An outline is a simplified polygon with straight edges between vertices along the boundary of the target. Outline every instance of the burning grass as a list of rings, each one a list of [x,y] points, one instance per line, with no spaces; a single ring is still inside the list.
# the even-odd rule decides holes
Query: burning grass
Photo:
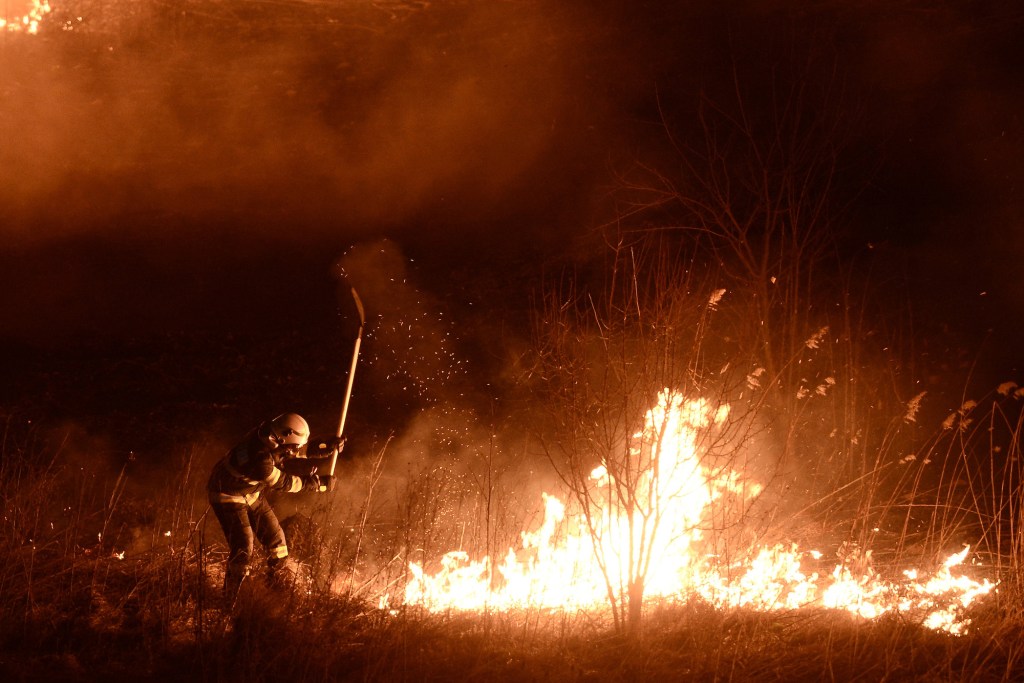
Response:
[[[256,565],[233,612],[219,602],[219,589],[224,553],[219,537],[205,522],[198,466],[204,455],[196,449],[183,458],[177,480],[156,500],[135,497],[122,475],[89,474],[9,429],[0,482],[5,501],[2,611],[2,662],[10,680],[202,677],[217,680],[542,680],[598,681],[735,679],[740,680],[1013,680],[1022,670],[1021,612],[1008,556],[1001,576],[1007,588],[963,609],[971,627],[959,636],[926,627],[921,618],[895,608],[873,619],[816,604],[770,609],[717,602],[698,595],[647,597],[641,628],[621,630],[606,604],[577,607],[473,605],[470,609],[425,608],[410,598],[381,609],[375,596],[391,585],[391,593],[418,580],[403,570],[404,560],[387,562],[388,554],[409,555],[408,538],[368,549],[372,522],[357,510],[317,509],[311,517],[290,520],[296,553],[305,558],[303,580],[291,590],[268,587]],[[993,572],[988,568],[970,567],[964,572]]]
[[[538,530],[522,533],[521,549],[511,548],[500,564],[487,557],[475,562],[463,551],[450,552],[441,558],[441,569],[428,575],[419,563],[411,563],[403,603],[424,605],[432,611],[493,609],[500,610],[527,607],[594,610],[609,602],[635,611],[642,599],[661,598],[684,603],[698,597],[717,607],[741,607],[771,611],[821,606],[875,619],[891,613],[933,629],[961,634],[970,622],[962,614],[974,601],[990,594],[996,586],[987,578],[973,579],[961,567],[971,548],[949,556],[934,573],[905,568],[898,579],[884,578],[870,563],[871,550],[861,556],[856,548],[830,565],[818,550],[804,551],[793,545],[735,547],[728,559],[712,551],[723,535],[712,522],[722,498],[760,495],[762,486],[743,479],[737,471],[716,464],[700,444],[702,432],[727,420],[728,406],[714,406],[705,401],[687,401],[677,393],[665,391],[646,416],[646,424],[628,447],[633,457],[644,462],[626,493],[635,496],[627,505],[617,496],[601,493],[585,499],[591,506],[567,518],[565,504],[555,496],[543,495],[545,515]],[[615,477],[631,476],[617,467],[614,476],[604,463],[591,472],[593,488],[613,490]],[[743,515],[734,516],[726,525],[743,524]],[[817,571],[806,568],[810,562],[821,565]]]

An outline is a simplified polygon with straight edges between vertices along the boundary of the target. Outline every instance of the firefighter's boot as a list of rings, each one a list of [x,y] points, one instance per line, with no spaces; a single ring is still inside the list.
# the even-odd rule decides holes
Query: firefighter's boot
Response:
[[[268,572],[271,585],[283,588],[293,588],[299,576],[299,566],[297,562],[289,556],[286,556],[281,558],[275,559],[272,563],[268,563]]]

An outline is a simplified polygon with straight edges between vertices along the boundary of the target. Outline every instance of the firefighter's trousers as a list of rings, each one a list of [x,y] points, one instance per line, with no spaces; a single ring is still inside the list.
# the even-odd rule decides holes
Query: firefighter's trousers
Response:
[[[268,554],[268,567],[272,573],[290,562],[284,532],[272,508],[262,495],[249,503],[212,502],[212,507],[219,521],[230,549],[225,578],[224,590],[226,599],[233,601],[240,585],[246,574],[254,547],[254,540],[258,539]]]

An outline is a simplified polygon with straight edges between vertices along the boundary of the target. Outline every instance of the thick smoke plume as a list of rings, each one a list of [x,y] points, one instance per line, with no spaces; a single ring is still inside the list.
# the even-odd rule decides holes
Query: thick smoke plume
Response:
[[[259,35],[228,15],[190,21],[188,3],[180,16],[147,2],[117,23],[109,15],[122,9],[116,2],[101,15],[98,4],[72,34],[3,53],[4,145],[0,153],[0,186],[8,212],[3,231],[20,241],[39,241],[83,233],[174,231],[176,222],[217,217],[245,236],[279,238],[280,220],[303,226],[303,232],[360,234],[360,225],[398,225],[428,206],[456,204],[471,212],[498,200],[530,168],[549,153],[570,84],[572,63],[557,29],[532,13],[517,17],[483,4],[392,17],[366,6],[326,15],[313,6]],[[174,44],[151,47],[144,39],[182,32]],[[98,36],[92,24],[111,24],[120,34]]]
[[[571,90],[582,77],[565,39],[569,18],[533,6],[521,14],[503,5],[468,3],[413,11],[406,3],[332,6],[302,3],[264,17],[262,4],[187,3],[173,13],[160,3],[83,3],[80,15],[67,4],[71,30],[24,38],[0,52],[0,197],[5,289],[19,289],[24,296],[4,299],[0,314],[27,322],[11,336],[34,339],[69,332],[142,334],[167,327],[163,316],[207,327],[227,318],[229,325],[252,324],[260,309],[283,302],[295,312],[294,300],[325,282],[331,255],[360,240],[387,234],[420,248],[536,232],[545,228],[526,221],[508,234],[508,216],[575,204],[585,182],[577,172],[533,193],[532,207],[521,205],[523,189],[538,188],[537,170],[558,165],[564,144],[582,130]],[[259,282],[268,271],[277,281],[271,288]]]
[[[847,89],[863,127],[857,134],[871,182],[856,217],[862,242],[923,253],[938,266],[921,274],[928,288],[963,297],[955,276],[977,260],[992,259],[982,303],[1016,308],[1018,285],[1010,273],[1019,248],[1012,226],[1019,222],[1020,135],[1012,123],[1022,101],[1014,37],[1020,20],[1012,2],[939,8],[917,1],[808,8],[802,3],[679,3],[469,2],[148,2],[68,0],[58,3],[39,36],[6,34],[0,54],[0,273],[0,287],[19,294],[0,299],[0,316],[23,321],[3,336],[36,340],[60,333],[145,333],[166,328],[165,317],[197,326],[255,324],[265,306],[290,301],[321,282],[332,257],[357,242],[386,235],[419,252],[455,260],[535,249],[554,259],[565,252],[582,226],[610,217],[594,213],[609,171],[640,150],[667,146],[662,115],[692,122],[696,95],[739,86],[770,89],[772,56],[810,53],[810,77]],[[284,274],[286,282],[260,287],[261,274]],[[672,132],[681,143],[697,139],[685,127]],[[972,234],[969,259],[961,237]]]

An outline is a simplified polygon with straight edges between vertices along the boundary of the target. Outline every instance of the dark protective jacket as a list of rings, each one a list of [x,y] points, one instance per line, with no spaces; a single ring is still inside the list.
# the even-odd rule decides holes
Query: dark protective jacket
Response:
[[[274,454],[272,447],[265,438],[261,436],[258,428],[250,432],[248,436],[215,465],[208,482],[208,492],[211,503],[234,503],[251,505],[263,491],[272,489],[293,492],[302,491],[304,484],[304,478],[284,471],[281,458]]]

